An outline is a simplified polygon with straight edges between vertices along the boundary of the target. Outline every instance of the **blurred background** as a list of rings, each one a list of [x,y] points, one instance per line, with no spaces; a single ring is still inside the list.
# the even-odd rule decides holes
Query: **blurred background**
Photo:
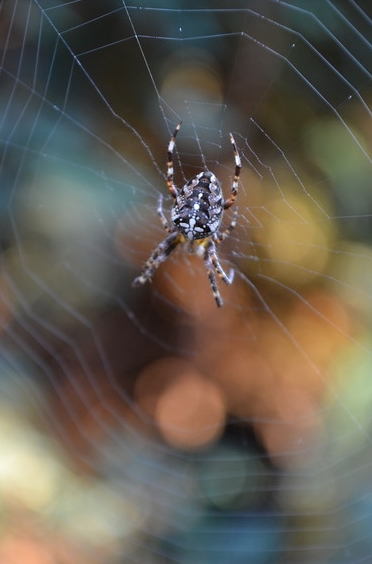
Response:
[[[0,558],[1,564],[170,564],[255,564],[318,563],[347,564],[372,561],[372,457],[371,424],[372,387],[371,278],[372,267],[371,112],[372,88],[371,9],[368,0],[330,0],[325,2],[249,0],[194,2],[94,0],[59,2],[52,0],[3,0],[0,9]],[[225,307],[217,309],[202,260],[180,248],[159,268],[152,281],[139,289],[130,286],[153,249],[167,236],[156,213],[160,195],[167,217],[173,201],[166,187],[167,144],[176,125],[182,119],[174,155],[175,183],[179,187],[200,171],[210,169],[220,181],[225,197],[229,197],[235,165],[228,135],[232,131],[241,157],[237,227],[218,249],[223,268],[236,270],[234,283],[221,289]],[[234,206],[224,216],[224,226],[231,222]]]

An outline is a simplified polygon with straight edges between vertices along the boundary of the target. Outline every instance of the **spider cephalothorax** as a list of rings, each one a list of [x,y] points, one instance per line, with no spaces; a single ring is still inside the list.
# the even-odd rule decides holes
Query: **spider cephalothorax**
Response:
[[[235,159],[235,169],[230,198],[224,201],[220,185],[215,175],[209,171],[199,173],[190,180],[180,190],[175,186],[173,180],[173,153],[177,134],[181,126],[181,121],[175,129],[168,146],[167,179],[168,189],[175,200],[171,212],[171,227],[162,209],[162,198],[159,202],[158,213],[163,227],[171,234],[158,245],[146,262],[142,274],[134,280],[133,285],[140,285],[149,280],[160,265],[180,243],[188,243],[188,248],[203,258],[217,306],[221,307],[223,302],[217,286],[215,271],[225,284],[231,284],[233,279],[233,270],[228,276],[224,271],[219,261],[216,250],[216,244],[222,241],[229,235],[236,225],[237,210],[235,210],[231,224],[221,233],[220,228],[224,209],[228,209],[233,203],[236,197],[238,189],[238,181],[241,168],[241,162],[232,133],[230,137]]]

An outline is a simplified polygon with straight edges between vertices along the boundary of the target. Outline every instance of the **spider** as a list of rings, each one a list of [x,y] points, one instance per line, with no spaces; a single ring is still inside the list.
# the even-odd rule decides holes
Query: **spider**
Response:
[[[171,137],[168,147],[167,174],[167,186],[174,200],[171,212],[171,226],[164,214],[162,207],[162,197],[159,201],[157,213],[164,228],[170,235],[159,243],[146,262],[142,274],[133,281],[133,286],[139,286],[150,280],[157,269],[180,244],[186,244],[188,250],[203,258],[216,304],[219,308],[224,304],[217,285],[215,271],[225,284],[229,285],[233,283],[234,269],[227,275],[220,264],[215,245],[227,238],[235,227],[238,213],[236,207],[230,225],[220,232],[223,212],[233,204],[237,195],[239,177],[241,169],[241,161],[232,133],[230,138],[235,160],[235,168],[230,197],[225,201],[219,182],[214,174],[209,171],[201,172],[192,178],[180,189],[174,185],[173,153],[177,134],[183,122],[179,122]]]

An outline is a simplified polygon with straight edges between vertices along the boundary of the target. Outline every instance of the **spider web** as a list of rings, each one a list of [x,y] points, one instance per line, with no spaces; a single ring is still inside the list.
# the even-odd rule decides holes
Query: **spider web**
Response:
[[[321,2],[256,0],[193,2],[5,0],[0,6],[1,357],[1,428],[0,483],[5,512],[0,550],[1,561],[46,562],[224,563],[353,563],[370,561],[372,554],[371,409],[372,390],[371,281],[372,256],[371,127],[371,9],[366,0],[325,0]],[[178,249],[142,289],[130,286],[154,247],[166,237],[156,213],[160,196],[167,216],[173,201],[166,189],[166,149],[173,129],[182,118],[174,156],[175,182],[179,187],[204,168],[213,171],[228,198],[235,169],[228,133],[232,131],[242,160],[236,229],[218,248],[223,268],[236,270],[233,285],[221,289],[225,307],[217,310],[201,259]],[[226,227],[231,219],[234,207],[223,216]]]

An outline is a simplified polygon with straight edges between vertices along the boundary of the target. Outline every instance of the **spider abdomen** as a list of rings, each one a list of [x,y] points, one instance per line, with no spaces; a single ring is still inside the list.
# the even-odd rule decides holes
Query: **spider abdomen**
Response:
[[[219,229],[221,222],[223,210],[223,198],[221,188],[215,176],[210,172],[202,172],[187,182],[177,195],[172,209],[171,216],[172,222],[176,230],[183,234],[185,238],[189,240],[201,239],[212,236]]]

